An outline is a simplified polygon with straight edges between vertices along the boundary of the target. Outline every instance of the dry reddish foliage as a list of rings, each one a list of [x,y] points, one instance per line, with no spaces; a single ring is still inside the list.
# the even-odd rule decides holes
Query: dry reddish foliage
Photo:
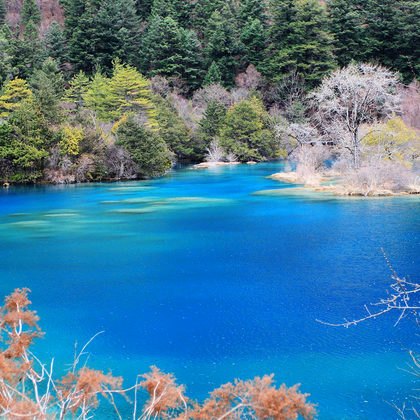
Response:
[[[174,377],[163,373],[153,366],[151,373],[143,376],[146,380],[141,384],[147,391],[150,398],[145,407],[143,417],[149,418],[158,416],[162,418],[174,418],[174,414],[177,414],[176,420],[184,420],[188,419],[201,420],[227,419],[227,420],[252,419],[263,420],[267,419],[278,420],[294,420],[301,416],[307,420],[313,419],[316,414],[315,406],[306,401],[308,394],[303,394],[298,391],[298,384],[288,389],[284,384],[278,388],[274,387],[273,375],[246,381],[236,380],[234,384],[228,383],[213,391],[208,399],[202,405],[196,402],[187,404],[188,400],[184,395],[184,387],[176,385]]]
[[[5,299],[5,304],[0,310],[0,339],[6,346],[0,350],[0,417],[10,420],[21,419],[29,420],[56,419],[65,419],[68,414],[79,419],[87,419],[91,410],[98,406],[98,395],[112,396],[112,392],[121,392],[122,379],[113,377],[110,373],[106,375],[101,372],[84,367],[76,371],[77,365],[84,350],[76,357],[71,370],[62,380],[53,380],[52,375],[52,364],[49,370],[31,353],[29,349],[34,339],[43,335],[38,323],[39,319],[35,312],[28,309],[31,302],[28,298],[29,289],[15,289],[12,294]]]
[[[172,374],[166,374],[162,372],[156,367],[152,365],[151,372],[140,376],[145,379],[141,384],[141,387],[145,388],[149,395],[149,399],[146,403],[143,410],[147,415],[149,417],[161,416],[163,418],[172,418],[182,410],[187,408],[188,399],[184,394],[186,388],[182,385],[177,385]]]

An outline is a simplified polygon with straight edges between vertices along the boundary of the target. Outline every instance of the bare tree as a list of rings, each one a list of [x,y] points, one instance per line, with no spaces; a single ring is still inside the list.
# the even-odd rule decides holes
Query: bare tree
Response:
[[[254,65],[250,64],[247,68],[245,72],[237,75],[235,79],[235,83],[238,88],[244,88],[248,90],[256,90],[260,88],[262,84],[262,78],[261,73],[258,72]]]
[[[228,91],[222,86],[218,84],[214,84],[202,88],[196,91],[193,96],[193,105],[198,108],[206,109],[209,103],[215,100],[221,103],[227,107],[231,106],[233,102],[231,96],[230,92]]]
[[[222,147],[220,147],[218,139],[214,138],[211,142],[208,148],[207,147],[206,161],[211,162],[221,162],[223,159],[224,153],[225,153]]]
[[[413,313],[417,319],[418,315],[418,311],[420,311],[420,284],[414,282],[409,278],[403,278],[399,277],[391,265],[387,257],[384,252],[385,258],[392,274],[393,283],[390,286],[390,290],[387,290],[387,296],[378,302],[365,305],[366,315],[352,320],[344,319],[344,322],[338,323],[330,323],[317,320],[317,321],[330,326],[343,326],[347,328],[352,325],[356,325],[369,319],[375,318],[389,312],[396,312],[398,317],[394,325],[396,325],[404,318]]]
[[[338,125],[341,130],[348,133],[349,137],[334,138],[336,142],[351,153],[354,169],[360,167],[360,147],[361,143],[360,128],[362,124],[369,123],[382,119],[398,109],[399,99],[396,90],[398,83],[398,74],[378,65],[366,64],[350,64],[348,67],[335,71],[324,80],[319,88],[313,93],[312,98],[317,109],[318,122],[323,132],[328,132],[330,127]]]

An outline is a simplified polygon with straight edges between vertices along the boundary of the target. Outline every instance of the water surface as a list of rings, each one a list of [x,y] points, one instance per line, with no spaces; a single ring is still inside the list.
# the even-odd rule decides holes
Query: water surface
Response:
[[[15,287],[28,287],[46,337],[36,344],[36,352],[45,362],[55,356],[58,371],[73,357],[75,340],[83,344],[99,331],[105,331],[90,344],[90,366],[125,376],[127,385],[154,364],[185,382],[190,397],[202,399],[214,388],[225,382],[273,373],[279,384],[301,383],[301,391],[311,393],[310,401],[318,405],[319,419],[396,419],[395,410],[387,402],[401,405],[418,385],[416,378],[402,371],[410,360],[403,348],[418,349],[417,329],[408,321],[393,327],[396,318],[391,315],[347,329],[331,327],[318,323],[316,319],[334,322],[363,315],[363,305],[380,299],[391,281],[389,269],[381,252],[383,247],[396,272],[420,281],[420,200],[414,197],[354,199],[338,198],[329,194],[297,193],[293,186],[265,178],[280,169],[280,162],[199,170],[181,168],[160,179],[135,182],[56,186],[12,187],[0,190],[0,233],[1,239],[0,296],[8,295]],[[274,194],[266,190],[290,189],[290,193]],[[104,408],[100,418],[111,418]]]

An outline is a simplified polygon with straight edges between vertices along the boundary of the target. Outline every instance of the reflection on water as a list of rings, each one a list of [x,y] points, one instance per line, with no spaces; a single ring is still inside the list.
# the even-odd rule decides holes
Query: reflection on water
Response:
[[[272,373],[280,384],[302,383],[301,390],[311,394],[310,401],[319,404],[320,420],[345,419],[395,419],[395,410],[384,401],[402,404],[413,388],[418,388],[415,378],[402,371],[409,359],[401,347],[417,349],[417,329],[408,322],[393,328],[394,318],[386,317],[349,329],[332,328],[316,322],[319,318],[333,323],[361,315],[364,304],[379,300],[391,279],[380,248],[385,250],[397,273],[420,280],[420,208],[417,198],[401,197],[373,199],[338,197],[326,192],[316,192],[266,178],[281,168],[279,162],[201,170],[180,169],[161,179],[125,183],[30,187],[12,187],[0,191],[1,295],[9,294],[15,287],[30,287],[32,300],[47,334],[36,346],[37,355],[46,360],[55,356],[58,371],[72,360],[75,340],[83,344],[99,331],[106,330],[90,346],[90,365],[106,371],[110,366],[116,374],[125,376],[127,385],[152,364],[175,375],[193,398],[205,398],[210,390],[224,382]],[[104,407],[100,418],[110,416]]]

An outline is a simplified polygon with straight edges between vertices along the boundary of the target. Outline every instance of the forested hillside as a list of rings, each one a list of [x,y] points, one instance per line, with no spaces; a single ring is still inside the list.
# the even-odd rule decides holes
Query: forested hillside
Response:
[[[191,1],[167,0],[61,0],[59,5],[53,1],[17,0],[0,0],[0,19],[3,25],[0,34],[0,81],[2,85],[0,100],[2,123],[0,127],[0,179],[7,181],[32,181],[42,179],[53,182],[76,182],[98,179],[144,177],[162,174],[176,161],[200,161],[217,149],[226,160],[256,161],[283,156],[288,152],[281,126],[309,121],[312,112],[307,97],[334,70],[349,65],[352,61],[378,63],[399,74],[402,83],[410,84],[420,70],[420,1],[390,0],[330,0],[324,3],[317,0],[203,0]]]

